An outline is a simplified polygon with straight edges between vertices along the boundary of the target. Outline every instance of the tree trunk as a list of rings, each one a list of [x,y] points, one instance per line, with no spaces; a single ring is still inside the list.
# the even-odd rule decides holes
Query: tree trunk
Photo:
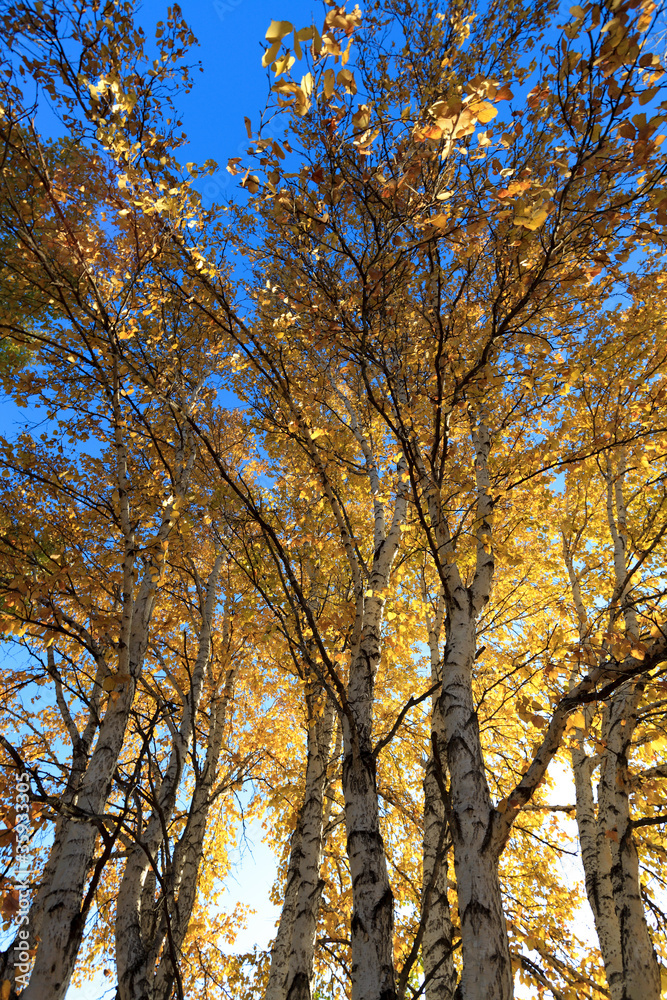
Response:
[[[572,751],[576,793],[576,813],[587,894],[593,914],[606,976],[612,1000],[659,1000],[661,989],[660,967],[652,944],[641,898],[638,857],[633,838],[629,804],[628,754],[637,721],[637,710],[644,687],[644,680],[630,680],[618,688],[603,709],[601,739],[601,768],[596,812],[592,788],[592,766],[583,749],[583,730],[580,734],[580,745]],[[605,472],[607,519],[613,546],[613,567],[616,586],[612,597],[610,628],[616,629],[619,612],[627,635],[636,640],[639,634],[636,610],[629,597],[627,512],[624,496],[625,456],[621,453],[616,471],[608,455]],[[573,599],[580,623],[580,640],[585,643],[587,636],[587,618],[570,543],[563,537],[563,553],[569,575]]]
[[[316,690],[307,695],[309,712],[308,761],[306,776],[306,793],[299,820],[301,833],[300,842],[299,876],[286,985],[286,1000],[311,1000],[313,964],[317,919],[322,887],[320,876],[323,849],[324,801],[335,712],[333,703],[324,692]]]
[[[59,856],[46,892],[41,917],[41,936],[29,984],[20,995],[22,1000],[63,1000],[72,974],[83,935],[87,911],[82,906],[99,830],[94,818],[103,813],[110,791],[116,766],[122,747],[133,702],[137,679],[141,672],[148,643],[149,629],[155,597],[155,587],[149,566],[137,599],[128,615],[129,639],[122,643],[119,659],[119,674],[130,678],[119,686],[116,699],[110,699],[90,761],[78,789],[76,807],[82,818],[70,818],[64,825]]]
[[[208,580],[205,600],[201,609],[202,618],[197,655],[188,694],[184,701],[180,726],[174,735],[172,749],[164,776],[157,791],[157,799],[145,828],[138,832],[138,841],[129,853],[120,885],[117,904],[115,938],[118,981],[118,1000],[152,1000],[155,958],[151,961],[152,953],[157,942],[154,895],[154,865],[158,863],[158,853],[163,842],[165,830],[172,816],[187,754],[191,744],[206,673],[210,665],[212,624],[222,557],[218,554]]]
[[[426,1000],[452,1000],[456,988],[457,974],[453,959],[453,930],[447,891],[448,882],[447,841],[448,833],[443,799],[437,773],[435,756],[432,751],[427,762],[424,780],[424,815],[422,911],[424,915],[424,932],[422,942],[422,954]],[[437,739],[441,725],[436,722],[433,727],[433,738]]]
[[[320,871],[322,856],[325,815],[324,798],[327,784],[329,759],[335,712],[333,702],[327,697],[319,683],[307,683],[306,698],[308,714],[307,758],[304,797],[292,839],[285,893],[277,935],[272,949],[271,964],[264,1000],[310,1000],[317,918],[321,893]]]
[[[44,897],[39,941],[29,984],[21,994],[21,1000],[63,1000],[71,978],[82,939],[91,898],[86,901],[85,889],[92,865],[98,833],[102,827],[98,818],[104,811],[123,744],[138,681],[143,669],[157,589],[154,571],[164,557],[178,507],[191,474],[196,450],[179,451],[179,470],[175,493],[163,508],[155,542],[160,555],[146,567],[137,593],[135,579],[137,548],[135,532],[136,516],[130,508],[130,482],[127,450],[122,431],[125,425],[122,411],[117,359],[115,359],[113,386],[109,386],[109,400],[114,416],[114,441],[118,489],[119,519],[123,534],[122,606],[118,647],[118,689],[112,692],[95,746],[77,791],[76,808],[80,815],[65,821],[62,838],[62,845],[52,878]]]
[[[637,707],[641,697],[642,685],[630,680],[615,692],[609,708],[604,711],[602,739],[606,744],[603,754],[598,792],[598,843],[605,841],[600,853],[604,874],[611,882],[620,939],[622,974],[621,1000],[659,1000],[661,991],[660,967],[652,944],[641,898],[638,857],[632,833],[629,804],[627,754],[635,727]]]
[[[232,698],[237,669],[235,665],[227,670],[223,690],[214,694],[211,705],[211,719],[205,761],[194,787],[185,829],[174,849],[172,864],[167,869],[164,881],[166,892],[162,897],[160,915],[152,939],[147,939],[150,948],[149,967],[156,970],[154,974],[152,1000],[172,1000],[174,983],[179,979],[180,950],[186,936],[196,897],[198,876],[202,858],[210,808],[215,794],[215,785],[228,708]]]
[[[63,833],[62,845],[52,879],[45,896],[41,927],[41,938],[29,984],[21,994],[22,1000],[62,1000],[67,990],[83,934],[85,919],[82,906],[86,881],[94,852],[98,829],[89,818],[68,820]],[[114,771],[121,749],[134,693],[136,673],[131,682],[125,683],[117,701],[109,705],[91,761],[79,791],[77,807],[85,816],[94,817],[102,812],[110,791]]]
[[[476,512],[476,562],[471,586],[465,586],[456,562],[455,550],[439,487],[429,472],[420,453],[416,451],[416,462],[428,507],[434,563],[441,581],[446,611],[446,638],[438,709],[442,722],[442,744],[445,759],[435,763],[449,777],[450,787],[445,806],[452,839],[462,944],[463,970],[455,995],[458,1000],[510,1000],[513,996],[513,975],[498,873],[499,856],[503,845],[494,842],[494,810],[486,777],[473,691],[473,677],[476,647],[476,620],[490,597],[495,562],[491,550],[493,502],[490,495],[488,460],[491,443],[487,425],[481,419],[470,427],[475,450]],[[434,750],[439,751],[439,740],[434,741]]]
[[[442,763],[445,756],[441,702],[437,696],[432,698],[431,715],[431,751],[427,761],[423,783],[424,804],[422,918],[424,929],[421,947],[424,974],[425,1000],[452,1000],[457,985],[457,973],[453,958],[453,929],[447,892],[448,884],[448,852],[450,841],[445,808],[446,776],[442,771]],[[432,684],[441,683],[442,675],[440,645],[444,611],[444,594],[439,593],[435,618],[428,623]],[[437,760],[433,747],[434,742],[438,749]]]
[[[463,971],[456,995],[461,1000],[510,1000],[513,996],[513,979],[508,939],[498,874],[498,854],[491,841],[493,809],[485,772],[472,687],[472,673],[475,651],[475,621],[468,609],[469,597],[466,589],[462,587],[447,598],[448,614],[441,700],[446,766],[450,779],[449,823],[452,836],[462,942]]]
[[[617,918],[610,875],[611,865],[609,840],[604,837],[604,831],[599,831],[591,780],[591,762],[582,749],[578,748],[571,751],[576,793],[576,818],[585,877],[586,892],[593,915],[611,1000],[623,1000],[623,981],[620,932]]]
[[[382,837],[380,831],[375,759],[372,742],[373,702],[373,683],[380,656],[380,630],[382,603],[378,597],[366,597],[364,601],[363,630],[357,653],[353,656],[347,694],[348,711],[343,716],[343,763],[342,780],[345,808],[347,847],[353,889],[353,912],[351,924],[352,964],[352,1000],[395,1000],[393,957],[393,895],[389,881]]]
[[[661,989],[660,967],[652,944],[641,898],[638,857],[633,837],[629,803],[628,755],[637,720],[637,710],[644,689],[645,679],[627,681],[615,691],[608,706],[603,709],[602,741],[604,746],[598,791],[598,844],[605,842],[600,851],[603,874],[611,880],[620,937],[622,972],[622,1000],[659,1000]],[[620,611],[627,636],[635,641],[640,637],[636,610],[629,594],[627,510],[623,491],[626,468],[625,454],[621,452],[615,473],[608,455],[606,470],[608,523],[613,544],[615,587],[611,605],[611,627],[615,626],[616,608]]]

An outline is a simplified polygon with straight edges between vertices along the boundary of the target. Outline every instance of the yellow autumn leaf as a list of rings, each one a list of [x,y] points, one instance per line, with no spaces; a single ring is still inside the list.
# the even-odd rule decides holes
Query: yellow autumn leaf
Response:
[[[566,726],[566,733],[576,728],[585,728],[586,724],[584,714],[581,710],[574,713],[568,718]]]
[[[468,108],[479,122],[485,124],[489,122],[498,115],[498,110],[490,103],[486,101],[482,101],[472,105]]]
[[[345,68],[340,70],[336,79],[338,84],[344,87],[346,92],[354,96],[357,92],[356,82],[353,73],[349,70]]]
[[[533,213],[520,215],[515,216],[514,223],[523,227],[533,231],[539,228],[545,221],[548,215],[548,210],[542,207]]]
[[[367,128],[370,120],[370,111],[367,105],[362,105],[356,113],[352,117],[352,123],[356,129],[363,130]]]
[[[324,83],[324,92],[327,99],[330,99],[333,95],[335,88],[335,75],[333,70],[330,68],[325,71],[323,83]]]
[[[295,62],[295,57],[288,53],[286,53],[277,58],[272,68],[276,76],[280,76],[284,73],[287,73]]]
[[[273,63],[280,47],[283,38],[293,30],[292,22],[272,20],[265,34],[266,39],[271,43],[269,48],[264,54],[262,61],[262,66],[265,67]]]

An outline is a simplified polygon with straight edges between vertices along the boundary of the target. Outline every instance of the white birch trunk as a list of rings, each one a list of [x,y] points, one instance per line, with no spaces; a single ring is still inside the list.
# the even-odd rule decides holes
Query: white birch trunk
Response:
[[[457,974],[453,958],[453,929],[447,892],[448,884],[448,855],[449,839],[443,795],[445,788],[446,775],[437,772],[444,756],[443,722],[439,699],[435,696],[432,700],[431,719],[431,738],[439,746],[438,762],[432,748],[427,761],[423,785],[424,801],[422,918],[424,929],[421,946],[426,1000],[452,1000],[457,985]],[[432,683],[441,683],[442,669],[440,654],[440,640],[444,609],[444,597],[440,593],[435,618],[429,625],[429,641]]]
[[[462,943],[463,969],[456,996],[462,1000],[510,1000],[513,996],[513,976],[498,871],[500,848],[494,837],[494,810],[486,777],[473,691],[473,674],[476,646],[476,620],[490,596],[494,565],[490,544],[492,503],[489,493],[488,460],[490,441],[488,430],[482,422],[472,433],[475,450],[475,471],[477,490],[477,552],[474,578],[470,586],[464,586],[454,560],[447,522],[441,507],[440,492],[428,475],[420,458],[419,465],[426,492],[430,519],[436,542],[436,565],[442,582],[446,609],[446,641],[442,667],[442,684],[439,709],[442,714],[442,735],[445,758],[442,765],[450,780],[448,818],[453,847]]]
[[[623,981],[620,931],[616,911],[610,874],[611,866],[610,845],[599,825],[592,784],[592,762],[585,752],[584,746],[585,734],[583,729],[577,729],[577,745],[570,751],[575,783],[576,818],[587,896],[593,915],[607,980],[612,1000],[623,1000]],[[563,557],[568,573],[572,596],[579,624],[578,628],[580,641],[585,647],[588,637],[587,615],[581,592],[580,581],[574,566],[571,543],[563,534]]]
[[[509,1000],[513,995],[513,980],[507,932],[498,874],[498,854],[492,839],[493,807],[486,778],[472,688],[472,673],[475,651],[475,622],[469,611],[467,590],[462,587],[448,596],[449,613],[447,622],[441,705],[447,771],[450,777],[450,829],[452,837],[462,943],[463,969],[457,995],[463,1000]]]
[[[394,512],[388,529],[379,472],[370,442],[359,422],[349,399],[345,398],[351,429],[363,454],[373,499],[373,557],[369,572],[359,556],[349,532],[349,527],[315,446],[311,453],[340,532],[354,582],[356,605],[351,660],[342,718],[343,753],[342,784],[345,808],[346,842],[352,885],[353,909],[351,923],[351,1000],[395,1000],[396,992],[393,959],[393,898],[379,822],[379,807],[373,737],[374,682],[381,655],[381,632],[384,604],[383,594],[390,578],[392,566],[401,541],[401,529],[407,514],[407,466],[404,456],[398,460]]]
[[[65,825],[59,857],[45,896],[41,925],[41,936],[29,984],[21,994],[22,1000],[42,1000],[46,997],[62,1000],[67,990],[83,934],[85,917],[80,910],[90,865],[93,858],[99,828],[89,819],[71,818]],[[87,817],[96,817],[102,813],[110,792],[115,767],[119,757],[134,696],[136,681],[142,666],[148,638],[147,632],[154,595],[154,585],[147,584],[139,604],[138,621],[129,644],[128,673],[132,680],[123,684],[116,701],[110,700],[89,765],[81,782],[77,798],[77,810]]]
[[[344,714],[342,722],[344,753],[342,779],[345,808],[347,848],[353,891],[353,912],[351,924],[352,963],[352,1000],[393,1000],[395,993],[393,962],[393,896],[389,881],[382,837],[380,833],[376,770],[372,741],[372,714],[373,680],[379,658],[380,607],[364,615],[364,638],[351,667],[348,691],[348,706],[352,719]],[[372,603],[379,605],[378,599],[370,599]]]
[[[601,739],[602,748],[597,808],[593,799],[591,762],[584,753],[582,732],[579,747],[571,751],[576,791],[576,813],[587,894],[593,914],[606,976],[612,1000],[660,1000],[660,970],[650,937],[642,902],[637,852],[633,839],[629,805],[628,753],[636,725],[637,710],[643,688],[643,681],[632,679],[618,688],[603,711]],[[636,611],[629,600],[627,572],[627,514],[623,492],[625,463],[622,455],[615,474],[608,458],[606,467],[607,519],[612,540],[615,587],[612,603],[612,628],[620,611],[627,636],[639,638]],[[586,640],[586,614],[568,543],[564,540],[564,556],[569,575],[573,598],[580,623],[580,640]]]
[[[318,682],[307,685],[306,696],[309,723],[304,797],[292,838],[286,885],[277,935],[272,949],[270,970],[264,1000],[294,1000],[311,997],[313,963],[317,920],[321,891],[320,871],[324,838],[325,810],[325,794],[328,781],[328,768],[335,712],[333,702],[327,696]]]
[[[602,738],[604,745],[598,791],[598,811],[599,839],[608,841],[601,858],[610,862],[609,875],[611,880],[620,935],[623,982],[622,1000],[659,1000],[661,989],[660,967],[652,944],[641,898],[638,857],[632,831],[629,802],[628,754],[637,721],[637,711],[645,683],[640,679],[626,682],[614,692],[609,707],[604,709]],[[609,460],[606,468],[608,521],[613,544],[616,587],[612,607],[616,604],[622,615],[626,633],[630,638],[639,639],[639,629],[636,612],[631,600],[627,553],[629,538],[627,526],[627,511],[623,491],[626,463],[622,452],[615,475]]]
[[[82,732],[78,731],[64,700],[61,687],[56,676],[57,699],[72,741],[72,762],[66,787],[62,797],[62,804],[66,809],[74,805],[86,767],[93,739],[97,729],[102,689],[101,685],[108,672],[103,656],[96,650],[92,637],[88,636],[89,644],[96,656],[97,666],[90,699],[88,720]],[[41,926],[45,900],[61,855],[68,818],[61,813],[55,823],[54,838],[38,889],[29,911],[29,948],[35,948],[41,936]],[[10,983],[10,1000],[15,998],[16,966],[14,960],[14,948],[18,943],[17,937],[8,948],[0,954],[0,983],[7,979]],[[53,649],[48,647],[48,665],[55,671]]]
[[[444,805],[438,779],[434,754],[431,752],[427,763],[424,781],[423,887],[422,896],[422,910],[424,922],[424,932],[422,942],[422,956],[425,985],[425,1000],[452,1000],[456,989],[457,974],[453,959],[453,929],[447,891],[448,884],[447,827]],[[437,733],[441,728],[441,724],[434,720],[433,738],[438,739]]]
[[[202,859],[210,809],[215,793],[216,777],[222,745],[228,707],[232,699],[237,667],[233,665],[227,672],[223,690],[212,697],[211,719],[205,760],[194,789],[185,828],[173,852],[171,868],[167,872],[166,882],[168,898],[164,901],[153,935],[145,935],[150,951],[148,966],[155,970],[151,996],[152,1000],[171,1000],[174,984],[179,977],[180,950],[187,932],[196,897],[198,875]]]
[[[265,995],[265,1000],[285,1000],[293,930],[295,921],[297,898],[299,890],[300,861],[302,854],[301,817],[300,813],[291,839],[287,875],[280,918],[276,936],[271,951],[271,963]]]
[[[604,831],[598,828],[596,804],[593,797],[591,761],[582,749],[576,748],[571,752],[576,792],[576,819],[585,877],[586,892],[593,915],[611,1000],[623,1000],[623,979],[620,930],[617,917],[610,875],[611,863],[609,842],[604,836]]]
[[[157,793],[157,802],[144,830],[139,832],[140,840],[129,853],[119,889],[115,933],[115,943],[118,984],[118,1000],[149,1000],[153,993],[154,968],[149,961],[154,940],[152,932],[149,941],[144,940],[146,931],[154,932],[151,921],[146,919],[146,910],[153,908],[152,892],[146,893],[146,883],[163,841],[165,829],[172,815],[187,753],[191,744],[205,676],[210,662],[212,624],[222,557],[218,554],[207,584],[197,655],[192,675],[190,690],[184,702],[180,726],[174,734],[172,749],[165,773]],[[144,899],[148,905],[141,906]]]
[[[84,931],[86,913],[82,908],[86,883],[94,855],[98,832],[96,817],[103,813],[111,789],[114,773],[122,747],[138,680],[143,668],[156,593],[152,564],[145,572],[138,594],[135,599],[133,574],[136,555],[136,542],[128,498],[127,453],[120,429],[123,425],[118,383],[113,394],[115,418],[119,492],[120,520],[124,538],[124,552],[122,590],[123,596],[118,659],[118,674],[129,678],[109,701],[96,743],[77,792],[76,809],[82,815],[67,820],[64,826],[58,859],[44,897],[39,941],[29,984],[20,995],[22,1000],[63,1000],[71,978]],[[173,524],[174,499],[165,509],[156,538],[158,545],[166,544]],[[193,450],[181,467],[178,492],[180,497],[191,472],[195,454]]]
[[[638,858],[630,819],[627,755],[636,723],[637,706],[641,696],[641,685],[632,680],[616,691],[603,721],[602,739],[606,744],[602,757],[600,780],[598,788],[598,842],[600,846],[600,866],[604,875],[611,883],[620,940],[620,956],[611,953],[608,957],[616,968],[619,958],[622,969],[621,1000],[659,1000],[661,991],[660,969],[650,936],[642,902]]]
[[[308,761],[306,775],[306,793],[299,820],[300,838],[299,878],[297,889],[285,994],[287,1000],[311,1000],[313,964],[317,921],[322,888],[320,873],[322,859],[325,812],[324,796],[326,791],[329,759],[335,714],[333,702],[322,691],[318,699],[312,693],[308,699],[311,722],[308,735]]]

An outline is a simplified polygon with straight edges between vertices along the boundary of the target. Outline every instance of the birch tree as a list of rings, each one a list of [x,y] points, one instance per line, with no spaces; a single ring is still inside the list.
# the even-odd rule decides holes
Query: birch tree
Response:
[[[462,996],[512,996],[512,972],[497,868],[515,813],[526,803],[558,748],[568,714],[593,685],[588,677],[561,699],[535,761],[499,813],[490,797],[473,698],[476,621],[490,598],[493,575],[492,518],[494,503],[489,462],[492,438],[506,431],[506,418],[491,407],[487,389],[510,372],[494,368],[494,358],[505,357],[521,328],[548,329],[555,289],[567,282],[574,301],[593,246],[599,273],[606,239],[615,252],[631,236],[621,223],[596,230],[597,212],[612,213],[631,196],[624,182],[629,163],[621,146],[627,131],[618,104],[599,102],[594,93],[636,95],[626,65],[639,58],[641,35],[650,25],[648,17],[620,13],[610,38],[583,12],[568,28],[557,55],[536,74],[522,129],[498,134],[490,125],[461,158],[453,146],[498,115],[491,101],[511,98],[511,76],[525,84],[534,67],[520,66],[520,21],[511,54],[494,49],[488,70],[481,49],[482,27],[457,64],[459,44],[470,28],[458,21],[459,38],[409,20],[409,39],[421,42],[429,57],[411,59],[389,97],[384,80],[393,56],[371,41],[359,59],[363,89],[375,105],[354,102],[358,84],[324,69],[330,43],[313,40],[313,54],[323,53],[319,90],[311,74],[300,83],[279,80],[273,89],[298,115],[293,132],[305,162],[298,182],[285,186],[277,156],[258,134],[258,149],[270,163],[263,198],[271,208],[272,256],[282,232],[283,272],[299,274],[298,292],[269,271],[294,313],[308,301],[321,331],[332,330],[362,374],[366,396],[387,423],[410,471],[414,497],[445,593],[447,620],[442,697],[454,854],[463,941]],[[461,572],[453,529],[442,496],[453,415],[459,405],[466,409],[474,460],[472,492],[474,571]],[[412,90],[416,64],[434,89],[420,84],[417,119],[400,142],[389,109]],[[597,84],[569,44],[586,26],[592,62],[608,67]],[[417,300],[433,346],[417,346],[418,319],[410,323],[405,314]],[[499,171],[501,159],[510,161],[502,173],[520,178],[501,189],[492,183],[488,166]],[[589,191],[587,179],[602,170],[609,179],[602,197]],[[655,173],[645,173],[655,193],[665,167],[654,145]],[[599,161],[603,146],[605,162],[618,164],[613,180]],[[336,98],[335,131],[323,127]],[[554,134],[564,144],[555,170]],[[243,183],[254,191],[261,183],[246,173]],[[338,22],[348,33],[356,29],[353,17]],[[473,83],[469,54],[479,54]],[[541,30],[540,12],[525,30]],[[446,59],[430,63],[434,46]],[[406,270],[411,251],[419,271]],[[641,202],[649,214],[659,199]],[[279,47],[279,37],[265,60],[270,62]],[[496,207],[518,197],[510,211]],[[624,82],[611,84],[616,72],[624,72]],[[584,115],[593,131],[580,131]],[[350,228],[359,235],[356,245],[349,240]],[[273,66],[280,77],[288,64]]]
[[[77,963],[86,919],[96,899],[104,927],[115,922],[119,997],[207,995],[244,963],[210,958],[213,933],[196,938],[202,897],[217,898],[205,870],[223,837],[212,806],[223,731],[236,716],[225,649],[233,623],[215,605],[215,545],[251,583],[244,626],[257,706],[279,690],[283,725],[297,732],[288,795],[265,797],[287,864],[285,894],[270,970],[261,960],[254,990],[272,997],[310,998],[322,984],[355,1000],[413,995],[510,1000],[517,971],[556,996],[600,996],[601,974],[551,919],[534,933],[509,877],[527,877],[517,845],[538,834],[549,768],[558,755],[573,754],[582,854],[613,1000],[657,995],[659,970],[651,939],[661,908],[639,879],[639,863],[663,848],[652,786],[662,780],[660,682],[666,650],[661,613],[664,357],[651,351],[644,301],[660,287],[666,165],[660,146],[662,64],[648,49],[652,6],[575,7],[564,27],[547,4],[480,11],[471,6],[328,10],[322,31],[273,21],[263,62],[273,72],[272,107],[287,134],[249,127],[249,156],[231,162],[249,206],[203,211],[193,190],[197,167],[178,167],[176,127],[160,112],[191,37],[175,8],[157,34],[161,54],[154,80],[129,8],[85,9],[73,2],[60,11],[20,4],[4,14],[6,46],[58,111],[72,138],[55,147],[29,126],[22,86],[10,75],[4,87],[3,333],[37,360],[13,375],[17,399],[38,398],[75,442],[92,438],[101,453],[61,460],[57,442],[4,442],[4,516],[21,543],[4,542],[4,620],[40,655],[60,714],[48,714],[50,731],[70,734],[73,758],[49,784],[41,778],[44,738],[3,743],[8,762],[30,772],[44,804],[58,808],[53,848],[32,914],[36,962],[23,996],[63,996]],[[191,608],[199,653],[180,690],[174,722],[161,684],[181,660],[173,648],[178,604]],[[587,536],[564,523],[556,558],[550,518],[571,496],[578,472],[599,480],[602,492],[583,491]],[[631,322],[647,365],[625,370],[629,338],[614,302],[635,295]],[[556,884],[548,841],[528,852],[545,894]],[[289,770],[264,729],[266,788]],[[213,401],[220,384],[234,392],[248,413],[222,417]],[[341,720],[341,790],[329,759],[334,715]],[[581,618],[602,599],[609,619],[599,640]],[[641,446],[658,479],[643,482],[646,506],[634,494]],[[591,575],[581,563],[602,540],[611,558]],[[229,246],[250,265],[234,275]],[[225,664],[216,689],[206,687],[220,658]],[[202,730],[210,737],[205,759],[196,756]],[[78,554],[65,573],[58,548]],[[42,511],[50,514],[48,538],[37,530]],[[109,865],[115,843],[122,843],[122,865]],[[592,774],[600,767],[598,802],[593,801]],[[565,500],[555,476],[566,469]]]

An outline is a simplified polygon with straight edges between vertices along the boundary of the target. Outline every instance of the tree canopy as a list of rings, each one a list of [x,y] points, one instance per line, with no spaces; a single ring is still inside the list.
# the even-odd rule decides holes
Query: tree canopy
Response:
[[[306,27],[275,19],[266,31],[267,106],[247,123],[247,149],[226,164],[235,184],[226,203],[206,204],[199,189],[216,164],[179,163],[187,138],[177,109],[191,86],[193,36],[177,5],[149,36],[132,0],[21,0],[0,5],[4,67],[0,76],[0,376],[6,398],[39,412],[42,424],[0,437],[0,618],[5,656],[0,714],[2,901],[0,1000],[63,1000],[70,986],[103,973],[116,1000],[324,1000],[658,999],[667,996],[667,814],[667,305],[667,164],[660,130],[667,122],[660,7],[650,0],[578,5],[378,0],[366,10],[328,3]],[[281,912],[270,948],[240,954],[234,938],[252,913],[223,906],[235,848],[247,818],[260,820],[280,866],[272,897]]]

